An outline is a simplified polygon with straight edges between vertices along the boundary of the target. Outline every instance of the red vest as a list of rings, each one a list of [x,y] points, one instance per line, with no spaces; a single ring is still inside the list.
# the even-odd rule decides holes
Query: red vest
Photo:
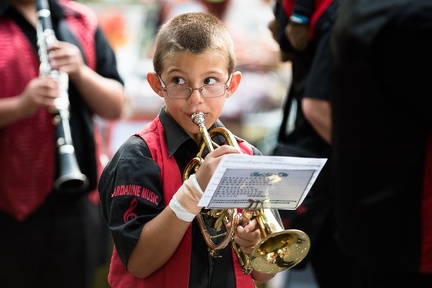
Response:
[[[430,129],[429,132],[427,144],[427,148],[425,164],[425,170],[424,174],[422,210],[422,231],[428,231],[422,237],[422,248],[420,268],[420,272],[425,274],[432,273],[432,208],[431,210],[432,204],[432,129]]]
[[[52,123],[52,115],[44,109],[40,109],[36,114],[4,127],[0,129],[0,209],[21,221],[35,211],[44,201],[52,189],[55,171],[55,156],[56,150],[54,140],[54,127]],[[0,97],[5,98],[19,95],[31,79],[38,77],[39,71],[39,59],[27,37],[12,19],[4,17],[0,21],[0,48],[1,52],[0,63]],[[89,67],[94,69],[96,65],[94,41],[94,33],[96,29],[97,19],[93,13],[88,13],[89,9],[74,1],[58,1],[65,7],[67,24],[77,38],[84,50]]]
[[[124,288],[129,287],[138,288],[171,287],[181,288],[188,287],[190,271],[190,263],[192,239],[191,224],[185,234],[176,251],[168,262],[150,276],[144,279],[137,278],[127,271],[114,248],[108,278],[110,286],[114,288]],[[168,149],[166,145],[164,129],[158,117],[137,134],[146,141],[153,158],[161,169],[161,177],[163,188],[164,205],[168,205],[174,194],[182,184],[182,175],[174,158],[168,156]],[[233,250],[233,264],[237,288],[254,288],[256,287],[250,275],[244,275]],[[239,144],[242,151],[247,154],[252,154],[251,147],[245,142],[240,141]]]

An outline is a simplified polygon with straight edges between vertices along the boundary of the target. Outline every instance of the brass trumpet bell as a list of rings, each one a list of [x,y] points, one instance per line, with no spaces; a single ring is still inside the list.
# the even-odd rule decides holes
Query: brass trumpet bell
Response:
[[[303,260],[309,252],[310,246],[310,238],[302,231],[294,229],[291,229],[282,231],[271,234],[258,243],[250,256],[251,267],[255,270],[265,274],[273,274],[292,268]]]
[[[263,202],[250,200],[251,202],[250,206],[243,211],[243,215],[251,215],[246,218],[256,219],[262,238],[260,242],[256,244],[252,252],[248,257],[248,265],[250,270],[255,270],[264,274],[274,274],[292,268],[303,260],[310,250],[310,239],[307,234],[300,230],[294,229],[284,230],[280,223],[276,218],[271,209],[264,209]]]

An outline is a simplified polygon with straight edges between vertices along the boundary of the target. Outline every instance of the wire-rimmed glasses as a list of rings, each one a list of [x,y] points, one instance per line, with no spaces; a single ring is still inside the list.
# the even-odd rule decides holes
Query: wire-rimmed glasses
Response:
[[[223,96],[229,87],[231,79],[231,74],[230,76],[225,84],[205,84],[197,88],[193,88],[181,85],[167,86],[166,85],[159,75],[158,76],[162,86],[162,88],[166,93],[168,97],[176,99],[185,99],[189,98],[194,90],[198,90],[203,98],[215,98]]]

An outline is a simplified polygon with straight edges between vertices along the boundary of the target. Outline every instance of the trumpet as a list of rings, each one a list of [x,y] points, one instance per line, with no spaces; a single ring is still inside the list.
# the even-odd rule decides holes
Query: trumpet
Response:
[[[271,209],[264,209],[264,203],[261,201],[256,201],[250,200],[250,205],[239,214],[235,208],[231,209],[203,209],[197,216],[198,223],[211,256],[219,258],[218,251],[224,249],[230,242],[235,252],[244,273],[249,274],[254,270],[266,274],[274,274],[292,268],[303,260],[309,252],[310,246],[310,240],[307,234],[300,230],[294,229],[284,230],[275,217]],[[188,164],[183,172],[183,180],[188,179],[191,174],[196,173],[204,160],[203,155],[206,148],[210,152],[219,146],[211,139],[217,136],[222,136],[228,144],[234,147],[239,147],[235,137],[228,129],[221,127],[217,127],[207,131],[205,124],[205,115],[201,112],[196,112],[191,117],[193,122],[199,127],[203,140],[200,144],[199,152]],[[261,235],[261,240],[254,248],[250,255],[243,253],[238,244],[233,241],[236,229],[244,217],[250,220],[256,219]],[[213,239],[222,237],[226,237],[218,244],[215,244]],[[225,226],[225,232],[220,233],[222,226]],[[230,226],[226,225],[231,222]]]
[[[40,76],[48,76],[53,78],[59,83],[60,91],[60,97],[55,100],[55,104],[56,112],[53,119],[55,127],[57,150],[58,148],[59,175],[55,181],[53,187],[55,191],[59,191],[63,193],[79,193],[84,191],[88,186],[89,182],[87,176],[80,171],[76,157],[71,134],[71,130],[69,120],[69,114],[68,75],[65,73],[52,68],[49,62],[48,55],[48,45],[53,44],[57,41],[52,25],[50,15],[49,5],[47,0],[36,0],[36,4],[38,16],[37,37],[38,50],[40,61],[39,72]]]
[[[205,241],[208,247],[210,254],[214,257],[218,257],[218,251],[225,248],[230,243],[232,238],[234,237],[235,225],[233,225],[222,234],[210,235],[209,230],[219,232],[223,226],[225,226],[229,223],[236,223],[240,220],[235,209],[204,209],[196,216]],[[205,126],[205,115],[201,112],[193,114],[191,117],[193,122],[199,127],[203,140],[201,143],[199,151],[195,157],[188,163],[183,173],[183,181],[187,180],[191,174],[196,173],[204,160],[203,155],[206,148],[210,152],[219,146],[211,140],[214,137],[220,135],[225,139],[230,146],[238,147],[237,141],[232,133],[228,130],[222,127],[217,127],[208,132]],[[226,236],[219,244],[214,244],[213,239]]]

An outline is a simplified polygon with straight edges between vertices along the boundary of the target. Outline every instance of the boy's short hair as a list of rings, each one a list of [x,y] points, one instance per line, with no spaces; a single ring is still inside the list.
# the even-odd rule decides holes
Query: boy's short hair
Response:
[[[164,24],[161,27],[156,38],[156,47],[153,59],[154,70],[159,75],[163,69],[163,61],[165,56],[172,53],[185,52],[190,52],[196,54],[204,53],[208,50],[218,52],[226,58],[228,71],[230,75],[234,72],[235,64],[235,60],[234,47],[232,39],[221,20],[215,16],[208,13],[201,12],[187,13],[179,15],[169,20]]]

